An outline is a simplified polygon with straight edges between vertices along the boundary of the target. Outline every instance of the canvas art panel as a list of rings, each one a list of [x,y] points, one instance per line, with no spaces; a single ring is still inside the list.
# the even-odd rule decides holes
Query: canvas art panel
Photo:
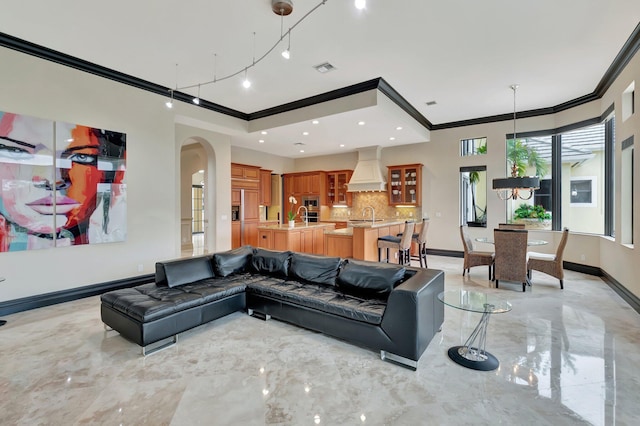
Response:
[[[0,111],[0,251],[18,251],[86,244],[124,241],[126,237],[126,135],[123,133],[74,124],[53,121]]]

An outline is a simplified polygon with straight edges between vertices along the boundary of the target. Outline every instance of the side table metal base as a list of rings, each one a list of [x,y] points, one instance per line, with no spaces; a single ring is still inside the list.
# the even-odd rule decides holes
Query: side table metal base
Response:
[[[499,367],[499,360],[493,355],[485,351],[481,351],[474,347],[460,346],[453,346],[448,351],[448,355],[450,359],[458,364],[471,369],[482,371],[492,371]]]

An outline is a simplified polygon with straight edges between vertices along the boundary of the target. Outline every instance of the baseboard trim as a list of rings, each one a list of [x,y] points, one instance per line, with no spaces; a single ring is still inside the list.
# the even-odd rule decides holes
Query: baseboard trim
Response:
[[[98,295],[113,290],[132,287],[154,281],[155,274],[147,274],[103,283],[23,298],[0,302],[0,316],[9,315],[15,313],[61,303]],[[562,265],[565,269],[599,277],[635,310],[640,314],[640,298],[632,293],[618,281],[601,268],[577,263],[564,261]],[[439,249],[427,249],[427,254],[431,255],[460,258],[465,257],[462,251]]]
[[[148,274],[146,275],[133,277],[65,290],[37,295],[23,298],[0,302],[0,316],[6,315],[56,304],[98,295],[113,290],[124,288],[132,287],[146,283],[153,282],[155,278],[155,274]]]
[[[596,276],[603,276],[603,272],[601,268],[592,266],[575,263],[573,262],[563,261],[563,268],[569,270],[586,274]]]
[[[640,298],[639,298],[627,289],[619,282],[605,271],[602,271],[602,278],[605,283],[610,287],[631,306],[634,310],[640,314]]]
[[[432,255],[450,257],[463,258],[464,256],[464,252],[462,251],[451,250],[439,249],[431,249],[427,248],[427,253],[428,255]]]

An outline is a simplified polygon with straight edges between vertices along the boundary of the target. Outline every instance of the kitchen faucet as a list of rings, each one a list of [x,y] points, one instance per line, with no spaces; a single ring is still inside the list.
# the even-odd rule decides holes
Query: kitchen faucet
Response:
[[[304,218],[305,226],[308,226],[308,209],[306,206],[302,205],[300,206],[299,206],[297,210],[297,214],[301,213],[300,212],[300,209],[304,208],[305,212]]]
[[[362,214],[363,218],[367,209],[371,209],[372,223],[372,224],[375,223],[375,211],[373,207],[371,206],[367,206],[363,208]]]

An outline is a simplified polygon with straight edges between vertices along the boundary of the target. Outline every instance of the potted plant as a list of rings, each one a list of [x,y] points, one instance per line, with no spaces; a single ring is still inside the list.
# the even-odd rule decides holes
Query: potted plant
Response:
[[[288,223],[288,224],[291,228],[295,226],[295,220],[296,214],[293,210],[297,202],[296,198],[292,195],[289,197],[290,209],[287,213]]]
[[[550,229],[551,214],[545,210],[542,205],[534,205],[523,203],[514,211],[513,217],[514,219],[514,223],[525,223],[525,228],[537,228]]]

